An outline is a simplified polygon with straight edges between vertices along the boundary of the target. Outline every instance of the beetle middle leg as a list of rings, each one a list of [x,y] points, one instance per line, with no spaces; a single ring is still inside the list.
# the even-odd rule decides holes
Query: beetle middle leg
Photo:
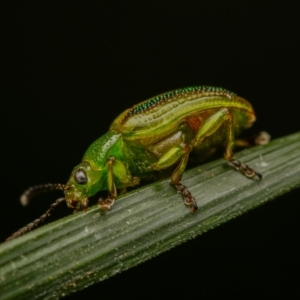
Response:
[[[189,191],[186,186],[181,183],[181,179],[184,171],[185,170],[189,155],[189,151],[183,155],[183,156],[179,164],[176,168],[171,177],[172,182],[175,186],[180,194],[182,194],[182,196],[184,200],[185,205],[186,205],[191,208],[191,213],[197,212],[198,208],[198,207],[195,199]]]
[[[153,169],[158,170],[164,169],[175,164],[178,160],[179,163],[171,176],[171,181],[175,186],[177,188],[178,192],[182,194],[184,201],[185,205],[191,208],[191,213],[197,212],[198,207],[195,199],[189,191],[186,186],[181,183],[181,179],[187,164],[188,159],[190,150],[191,150],[189,146],[182,142],[179,146],[174,146],[161,156],[159,160],[151,166]]]

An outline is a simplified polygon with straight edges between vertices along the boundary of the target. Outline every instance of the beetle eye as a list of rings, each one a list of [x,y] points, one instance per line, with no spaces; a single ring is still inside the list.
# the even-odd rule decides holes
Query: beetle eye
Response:
[[[87,182],[87,178],[85,172],[81,169],[80,169],[76,171],[75,174],[75,181],[79,184],[85,184]]]

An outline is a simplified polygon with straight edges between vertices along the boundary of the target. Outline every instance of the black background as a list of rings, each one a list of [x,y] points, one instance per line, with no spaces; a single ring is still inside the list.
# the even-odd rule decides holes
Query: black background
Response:
[[[275,138],[299,131],[299,49],[299,1],[273,1],[268,4],[261,1],[230,1],[182,1],[178,5],[171,1],[122,1],[109,3],[73,1],[69,4],[55,4],[43,1],[28,1],[12,2],[5,10],[5,33],[2,46],[5,52],[2,69],[5,79],[2,83],[3,90],[1,104],[2,137],[1,208],[0,215],[2,240],[44,212],[57,195],[50,194],[26,208],[20,206],[19,197],[23,190],[32,185],[50,182],[65,183],[72,169],[76,165],[91,142],[106,132],[113,119],[125,109],[152,96],[177,88],[195,85],[221,86],[236,92],[251,102],[257,112],[257,121],[251,132],[268,131]],[[300,247],[299,243],[300,213],[300,190],[298,189],[131,270],[68,297],[72,299],[87,296],[91,299],[102,297],[127,296],[132,298],[157,297],[197,297],[205,299],[233,297],[256,298],[282,298],[288,295],[299,296]],[[67,208],[61,207],[53,215],[53,220],[71,212]]]

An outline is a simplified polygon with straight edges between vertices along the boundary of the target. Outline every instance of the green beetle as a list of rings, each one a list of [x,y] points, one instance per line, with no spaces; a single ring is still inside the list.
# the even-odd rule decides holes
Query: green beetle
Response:
[[[12,235],[8,240],[15,238],[27,232],[42,222],[59,203],[66,201],[67,205],[77,211],[87,208],[90,197],[102,190],[108,190],[108,198],[99,200],[99,207],[104,210],[110,209],[117,196],[117,189],[121,190],[138,185],[141,179],[151,179],[158,173],[166,176],[171,173],[171,181],[182,195],[185,203],[193,214],[197,209],[197,204],[194,198],[181,181],[190,153],[194,152],[198,157],[202,158],[207,156],[220,146],[225,148],[224,158],[249,178],[256,176],[261,179],[262,175],[250,167],[233,158],[234,137],[242,130],[251,126],[255,119],[255,114],[250,103],[230,91],[220,88],[205,86],[195,86],[176,90],[162,94],[140,103],[127,110],[118,116],[111,125],[108,132],[92,143],[84,155],[81,163],[74,168],[67,184],[49,184],[37,186],[28,189],[21,197],[21,202],[26,205],[32,195],[42,191],[57,189],[64,190],[65,197],[57,200],[43,215]]]

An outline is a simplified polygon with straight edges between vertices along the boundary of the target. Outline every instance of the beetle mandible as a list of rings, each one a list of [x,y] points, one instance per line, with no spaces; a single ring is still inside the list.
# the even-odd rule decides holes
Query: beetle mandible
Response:
[[[42,222],[59,203],[66,201],[68,207],[73,208],[75,212],[86,209],[89,201],[89,197],[102,190],[108,190],[108,198],[99,200],[99,207],[104,210],[110,209],[114,203],[117,196],[117,190],[138,185],[141,179],[149,179],[158,171],[167,174],[172,169],[171,181],[182,195],[184,202],[193,214],[197,209],[196,201],[187,188],[181,181],[189,156],[192,151],[199,157],[206,156],[219,145],[225,148],[224,158],[245,175],[251,178],[256,176],[261,179],[261,174],[245,164],[233,158],[234,137],[242,130],[251,126],[255,119],[255,114],[250,103],[230,91],[221,88],[206,86],[196,86],[176,90],[162,94],[140,103],[125,111],[116,118],[111,125],[108,132],[92,143],[85,153],[81,163],[74,168],[69,179],[66,184],[48,184],[36,186],[28,189],[21,197],[21,203],[27,204],[31,196],[43,191],[59,189],[64,191],[64,198],[57,199],[43,215],[14,233],[8,240],[13,239],[29,231]]]

